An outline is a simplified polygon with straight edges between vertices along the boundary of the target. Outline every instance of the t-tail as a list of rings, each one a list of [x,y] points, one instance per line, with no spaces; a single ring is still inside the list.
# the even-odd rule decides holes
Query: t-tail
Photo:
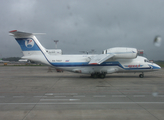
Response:
[[[20,46],[23,52],[24,56],[21,58],[26,59],[42,63],[49,65],[50,65],[49,60],[48,62],[46,50],[41,44],[35,36],[35,34],[33,33],[22,32],[15,30],[13,30],[9,32],[16,40]]]

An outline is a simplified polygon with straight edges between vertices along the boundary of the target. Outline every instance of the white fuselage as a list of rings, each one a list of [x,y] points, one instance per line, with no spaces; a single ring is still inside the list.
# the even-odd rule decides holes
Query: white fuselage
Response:
[[[113,73],[118,72],[116,73],[123,72],[145,72],[154,71],[160,69],[160,66],[156,65],[158,64],[148,62],[146,58],[145,57],[137,56],[137,58],[131,59],[111,59],[102,63],[103,64],[92,65],[88,64],[90,60],[90,57],[96,56],[96,54],[70,55],[49,55],[49,54],[45,52],[37,51],[38,53],[33,56],[32,54],[28,53],[30,55],[25,58],[34,61],[35,61],[61,69],[68,71],[74,72],[83,73],[89,74],[97,72],[102,73],[102,72],[107,73]],[[34,52],[33,50],[32,53]]]

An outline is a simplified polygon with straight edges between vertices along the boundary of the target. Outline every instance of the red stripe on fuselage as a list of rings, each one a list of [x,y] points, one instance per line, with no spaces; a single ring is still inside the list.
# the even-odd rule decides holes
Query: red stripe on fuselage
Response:
[[[97,65],[99,63],[89,63],[93,65]]]

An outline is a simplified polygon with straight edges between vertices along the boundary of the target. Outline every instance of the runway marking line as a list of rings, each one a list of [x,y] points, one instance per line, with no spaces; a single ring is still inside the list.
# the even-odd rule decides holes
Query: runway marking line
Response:
[[[45,102],[58,101],[79,101],[81,99],[40,99],[40,101]]]
[[[13,96],[13,98],[23,98],[25,96]]]
[[[47,93],[44,95],[55,95],[52,93]]]
[[[126,97],[126,95],[112,95],[112,97]]]
[[[75,97],[85,97],[85,95],[78,95],[76,96],[72,96]]]
[[[133,97],[145,97],[145,95],[133,95]]]
[[[50,103],[52,102],[44,103],[40,102],[42,103],[0,103],[0,105],[57,105],[58,104],[63,105],[67,104],[68,105],[76,105],[81,104],[85,105],[86,103],[86,105],[90,104],[88,105],[102,104],[164,104],[164,102],[56,102]]]
[[[65,96],[66,95],[78,95],[78,93],[47,93],[44,95],[50,95],[48,96],[55,95],[53,96],[57,95],[57,96],[61,95]]]
[[[95,95],[92,97],[106,97],[106,95]]]
[[[32,96],[38,98],[46,97],[48,96]]]
[[[112,97],[127,97],[127,95],[112,95]],[[106,97],[106,95],[95,95],[92,97]],[[84,95],[75,95],[72,97],[87,97]],[[145,97],[145,95],[133,95],[133,97]],[[14,98],[22,98],[27,96],[11,96]],[[43,97],[44,98],[49,96],[32,96],[38,98],[42,98]],[[155,97],[164,97],[164,95],[158,95],[156,96],[152,96]],[[56,97],[66,97],[68,96],[64,96],[56,95],[58,96],[53,96]],[[0,98],[5,98],[5,96],[0,96]]]
[[[67,97],[65,96],[53,96],[56,97]]]

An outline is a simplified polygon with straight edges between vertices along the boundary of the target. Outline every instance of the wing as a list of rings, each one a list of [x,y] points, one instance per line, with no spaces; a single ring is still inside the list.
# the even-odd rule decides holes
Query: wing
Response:
[[[109,59],[113,57],[115,55],[113,54],[99,54],[101,55],[97,55],[89,58],[91,59],[89,63],[90,64],[100,64]]]

